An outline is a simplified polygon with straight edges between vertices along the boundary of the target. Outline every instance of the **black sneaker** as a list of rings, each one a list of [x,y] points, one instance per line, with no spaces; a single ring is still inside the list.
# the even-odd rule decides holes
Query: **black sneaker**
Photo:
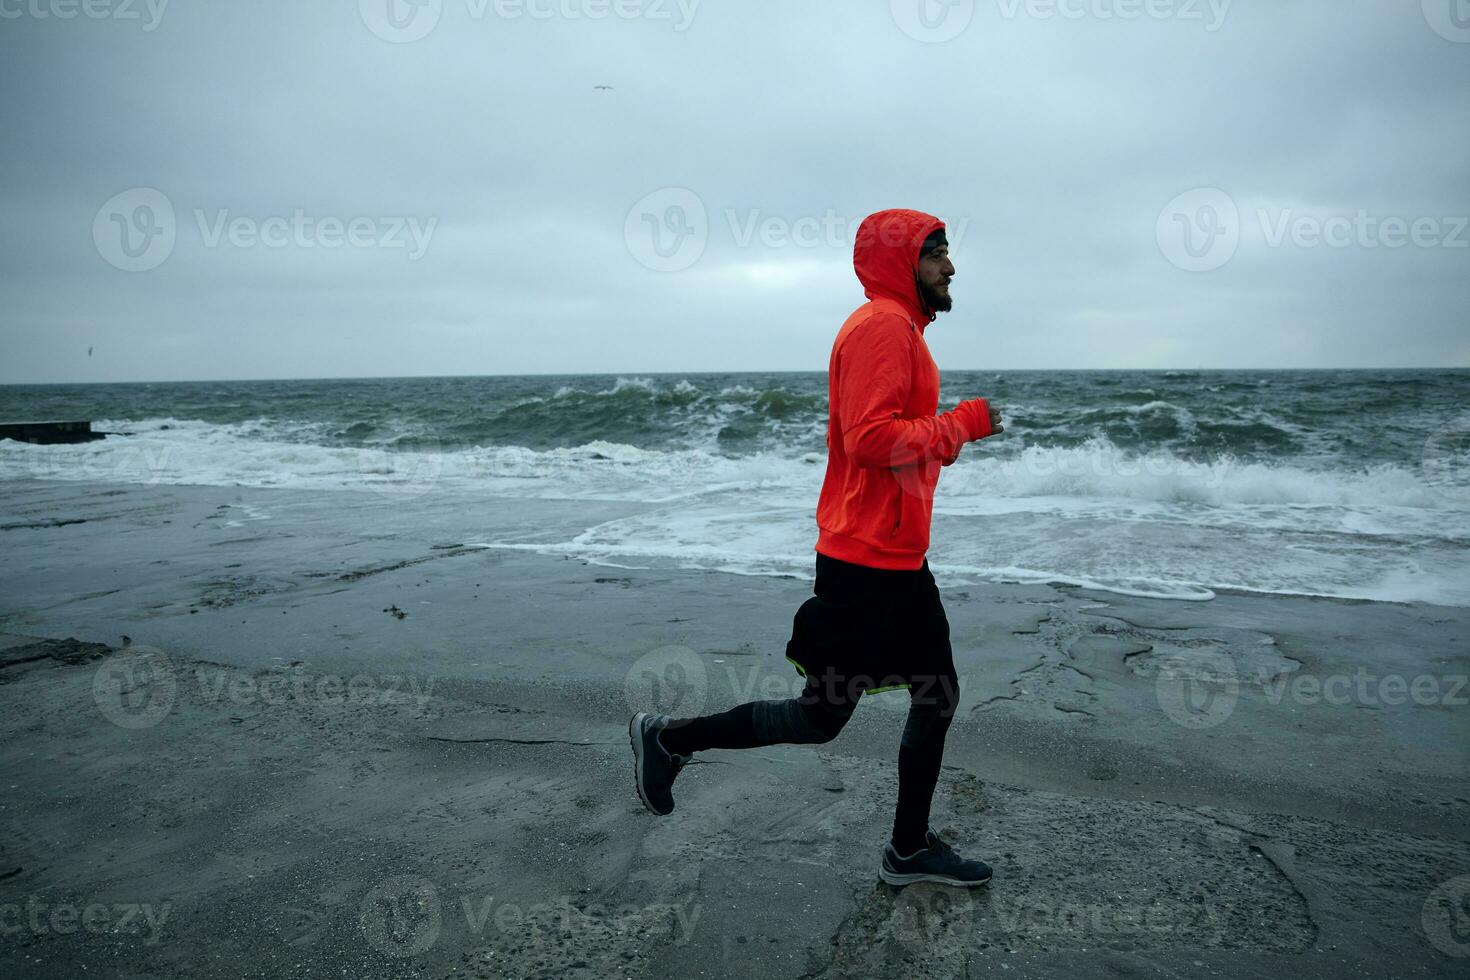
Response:
[[[638,712],[630,721],[629,732],[634,758],[635,782],[640,799],[654,814],[667,815],[674,809],[671,787],[676,777],[693,756],[673,754],[667,751],[657,737],[670,720],[669,716]]]
[[[963,887],[975,887],[987,884],[992,878],[992,868],[983,862],[961,857],[930,828],[925,832],[929,846],[907,856],[898,856],[891,841],[885,844],[880,865],[880,878],[890,885],[901,886],[921,882],[931,882]]]

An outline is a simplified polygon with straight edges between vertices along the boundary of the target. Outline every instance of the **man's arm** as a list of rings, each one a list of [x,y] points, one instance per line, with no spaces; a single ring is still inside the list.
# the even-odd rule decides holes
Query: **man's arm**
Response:
[[[914,346],[907,335],[910,325],[898,316],[880,314],[851,334],[839,355],[838,374],[839,417],[845,453],[860,467],[897,467],[930,459],[953,460],[964,443],[989,436],[992,430],[989,408],[983,399],[972,399],[939,416],[915,419],[899,418],[910,393]]]

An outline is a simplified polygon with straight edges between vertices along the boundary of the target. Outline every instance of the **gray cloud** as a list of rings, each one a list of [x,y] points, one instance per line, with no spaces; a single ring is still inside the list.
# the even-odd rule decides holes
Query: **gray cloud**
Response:
[[[93,0],[94,15],[59,19],[67,0],[0,0],[4,236],[0,236],[0,382],[582,371],[823,370],[834,329],[861,297],[849,265],[850,230],[869,211],[900,205],[937,212],[953,227],[956,308],[929,332],[938,361],[946,368],[1470,366],[1470,247],[1454,220],[1470,213],[1470,45],[1416,3],[1063,0],[1060,6],[1007,0],[929,4],[929,21],[913,18],[918,2],[808,3],[624,0],[447,0],[416,9],[403,0],[154,3],[129,5]],[[1235,253],[1208,272],[1179,269],[1166,204],[1194,188],[1220,188],[1234,207]],[[146,272],[115,269],[119,229],[99,208],[121,193],[120,220],[133,220],[136,187],[161,191],[174,211],[172,251]],[[669,234],[666,188],[688,189],[708,220],[696,228],[697,259],[663,272],[636,202],[654,194],[651,218]],[[391,243],[398,220],[431,229],[423,256]],[[1382,220],[1419,221],[1419,242],[1387,247]],[[373,33],[419,30],[434,22],[422,39],[396,44]],[[1310,242],[1313,227],[1348,234],[1343,246]],[[1210,216],[1189,212],[1199,248]],[[1342,229],[1362,211],[1378,230]]]

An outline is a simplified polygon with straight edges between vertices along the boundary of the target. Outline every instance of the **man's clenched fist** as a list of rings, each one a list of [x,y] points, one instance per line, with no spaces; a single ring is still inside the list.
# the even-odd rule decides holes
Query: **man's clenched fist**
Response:
[[[986,399],[978,398],[961,402],[954,411],[964,417],[971,442],[1004,432],[1002,415],[999,410],[990,405]],[[942,460],[942,465],[950,465],[958,459],[958,450],[955,456]]]

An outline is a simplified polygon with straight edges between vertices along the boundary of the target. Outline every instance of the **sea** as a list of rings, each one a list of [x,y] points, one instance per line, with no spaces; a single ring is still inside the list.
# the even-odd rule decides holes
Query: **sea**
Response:
[[[1470,370],[1096,371],[951,371],[942,373],[941,411],[968,397],[985,397],[1004,414],[1006,432],[972,445],[942,475],[935,496],[929,565],[943,580],[1072,584],[1127,595],[1199,601],[1227,590],[1470,606]],[[756,575],[812,576],[816,504],[826,461],[827,396],[825,372],[460,377],[0,386],[0,420],[82,418],[117,436],[79,445],[37,446],[0,439],[0,482],[38,480],[309,489],[327,494],[380,493],[410,502],[434,493],[462,502],[465,542],[536,550],[626,567],[674,566]],[[475,510],[527,499],[629,502],[625,517],[569,525],[559,540],[511,542],[477,534]]]

